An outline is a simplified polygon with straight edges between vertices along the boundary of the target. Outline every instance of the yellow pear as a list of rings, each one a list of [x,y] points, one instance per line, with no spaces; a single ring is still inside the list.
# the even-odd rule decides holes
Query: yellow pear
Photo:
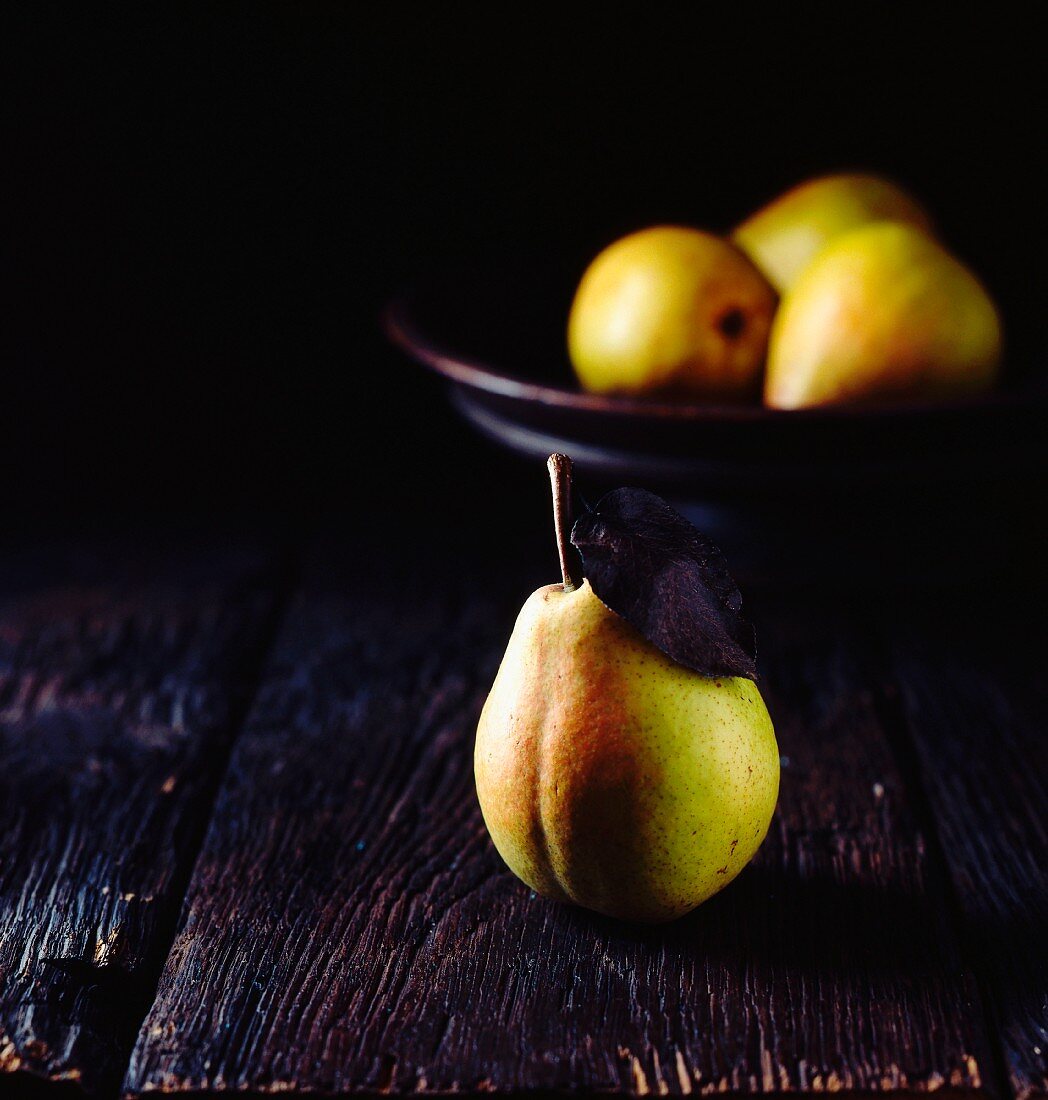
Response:
[[[664,226],[642,230],[620,239],[600,253],[585,272],[573,301],[568,326],[568,352],[582,388],[595,393],[653,394],[704,399],[736,399],[757,395],[776,295],[759,271],[733,244],[717,236],[689,228]]]
[[[616,917],[657,923],[683,915],[729,883],[751,859],[767,833],[777,799],[780,759],[771,720],[755,682],[741,677],[706,677],[673,661],[597,597],[587,579],[576,584],[564,564],[565,582],[540,588],[524,603],[479,722],[475,750],[475,782],[484,819],[495,846],[510,869],[536,892]]]
[[[930,232],[932,222],[924,209],[895,183],[875,175],[850,173],[825,176],[805,182],[788,191],[743,222],[732,234],[733,239],[764,273],[780,294],[791,287],[802,270],[829,241],[842,233],[872,221],[887,220],[906,222]]]
[[[765,386],[765,404],[786,409],[843,402],[878,402],[956,396],[982,391],[992,386],[998,374],[1002,345],[1001,325],[995,305],[976,277],[941,245],[919,229],[897,222],[872,223],[836,238],[809,265],[782,302],[772,329]]]

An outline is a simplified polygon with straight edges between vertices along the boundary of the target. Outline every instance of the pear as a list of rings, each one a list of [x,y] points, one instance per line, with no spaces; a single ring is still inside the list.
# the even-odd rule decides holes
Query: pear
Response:
[[[589,392],[732,400],[757,396],[776,295],[763,276],[735,246],[720,237],[689,228],[664,226],[644,229],[618,240],[599,254],[584,273],[571,308],[568,327],[568,351],[580,384]]]
[[[623,919],[658,923],[679,917],[727,885],[752,858],[765,836],[775,807],[779,780],[779,756],[771,719],[755,683],[746,678],[706,677],[673,661],[597,597],[588,580],[573,577],[568,564],[560,504],[555,506],[564,582],[540,588],[524,603],[479,722],[475,750],[475,784],[488,832],[507,866],[532,889],[548,897]],[[554,459],[555,500],[566,500],[564,467]]]
[[[780,294],[788,290],[805,267],[828,242],[842,233],[872,221],[887,220],[901,221],[931,231],[931,220],[922,207],[895,183],[873,174],[836,174],[807,181],[791,189],[743,222],[732,234],[733,239],[764,273]]]
[[[872,223],[836,238],[816,257],[783,300],[772,329],[765,387],[765,404],[784,409],[844,402],[882,402],[956,396],[980,392],[992,386],[999,372],[1002,346],[1001,324],[995,305],[976,277],[933,238],[912,226],[893,222]]]

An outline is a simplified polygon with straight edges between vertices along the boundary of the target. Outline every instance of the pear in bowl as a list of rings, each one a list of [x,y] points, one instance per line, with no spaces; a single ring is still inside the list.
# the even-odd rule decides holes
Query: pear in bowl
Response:
[[[871,221],[890,220],[904,222],[931,232],[931,218],[920,204],[897,184],[880,176],[862,173],[843,173],[816,178],[794,187],[754,214],[735,229],[731,238],[753,260],[780,294],[787,291],[818,252],[834,238]]]
[[[777,294],[749,259],[730,242],[699,230],[665,225],[636,232],[615,242],[598,255],[583,275],[571,308],[568,329],[568,352],[581,386],[592,393],[661,396],[679,399],[737,401],[758,397],[769,332]]]
[[[782,409],[842,403],[883,403],[950,398],[984,392],[998,379],[1002,353],[1002,327],[995,304],[974,274],[935,240],[914,226],[896,222],[875,222],[837,237],[814,258],[784,298],[772,328],[765,384],[765,404]]]

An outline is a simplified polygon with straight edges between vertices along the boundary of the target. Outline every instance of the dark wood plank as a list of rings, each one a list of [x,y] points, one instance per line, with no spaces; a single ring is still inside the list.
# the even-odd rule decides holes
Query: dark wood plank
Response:
[[[896,626],[886,629],[902,708],[912,734],[943,850],[970,931],[969,952],[988,997],[991,1018],[1001,1039],[1006,1072],[1018,1100],[1048,1096],[1048,674],[1048,634],[1044,627],[1044,594],[1018,592],[987,601],[955,594],[933,606],[922,621],[901,632]]]
[[[471,749],[476,719],[527,584],[518,574],[454,582],[416,563],[384,582],[378,562],[355,560],[336,580],[334,555],[317,563],[312,584],[297,597],[243,735],[239,738],[189,893],[187,913],[135,1049],[125,1087],[129,1092],[222,1089],[415,1092],[601,1089],[627,1094],[797,1090],[982,1091],[985,1059],[979,1000],[960,963],[937,876],[878,718],[873,689],[839,623],[783,629],[761,623],[768,696],[786,763],[777,822],[756,864],[723,894],[675,925],[653,929],[620,924],[534,897],[503,869],[483,829],[472,786]]]
[[[97,1091],[118,1086],[138,1026],[150,1002],[231,736],[272,628],[274,558],[256,548],[180,551],[121,544],[7,556],[0,571],[0,868],[0,1089],[37,1078]]]

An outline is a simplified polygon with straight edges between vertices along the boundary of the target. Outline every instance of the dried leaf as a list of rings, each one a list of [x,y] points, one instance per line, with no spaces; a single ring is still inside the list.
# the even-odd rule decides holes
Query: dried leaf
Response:
[[[584,574],[599,599],[638,629],[651,642],[678,663],[707,676],[738,676],[756,678],[754,630],[741,616],[741,597],[718,548],[661,498],[645,490],[624,488],[605,495],[593,510],[578,517],[570,538],[582,556]]]

